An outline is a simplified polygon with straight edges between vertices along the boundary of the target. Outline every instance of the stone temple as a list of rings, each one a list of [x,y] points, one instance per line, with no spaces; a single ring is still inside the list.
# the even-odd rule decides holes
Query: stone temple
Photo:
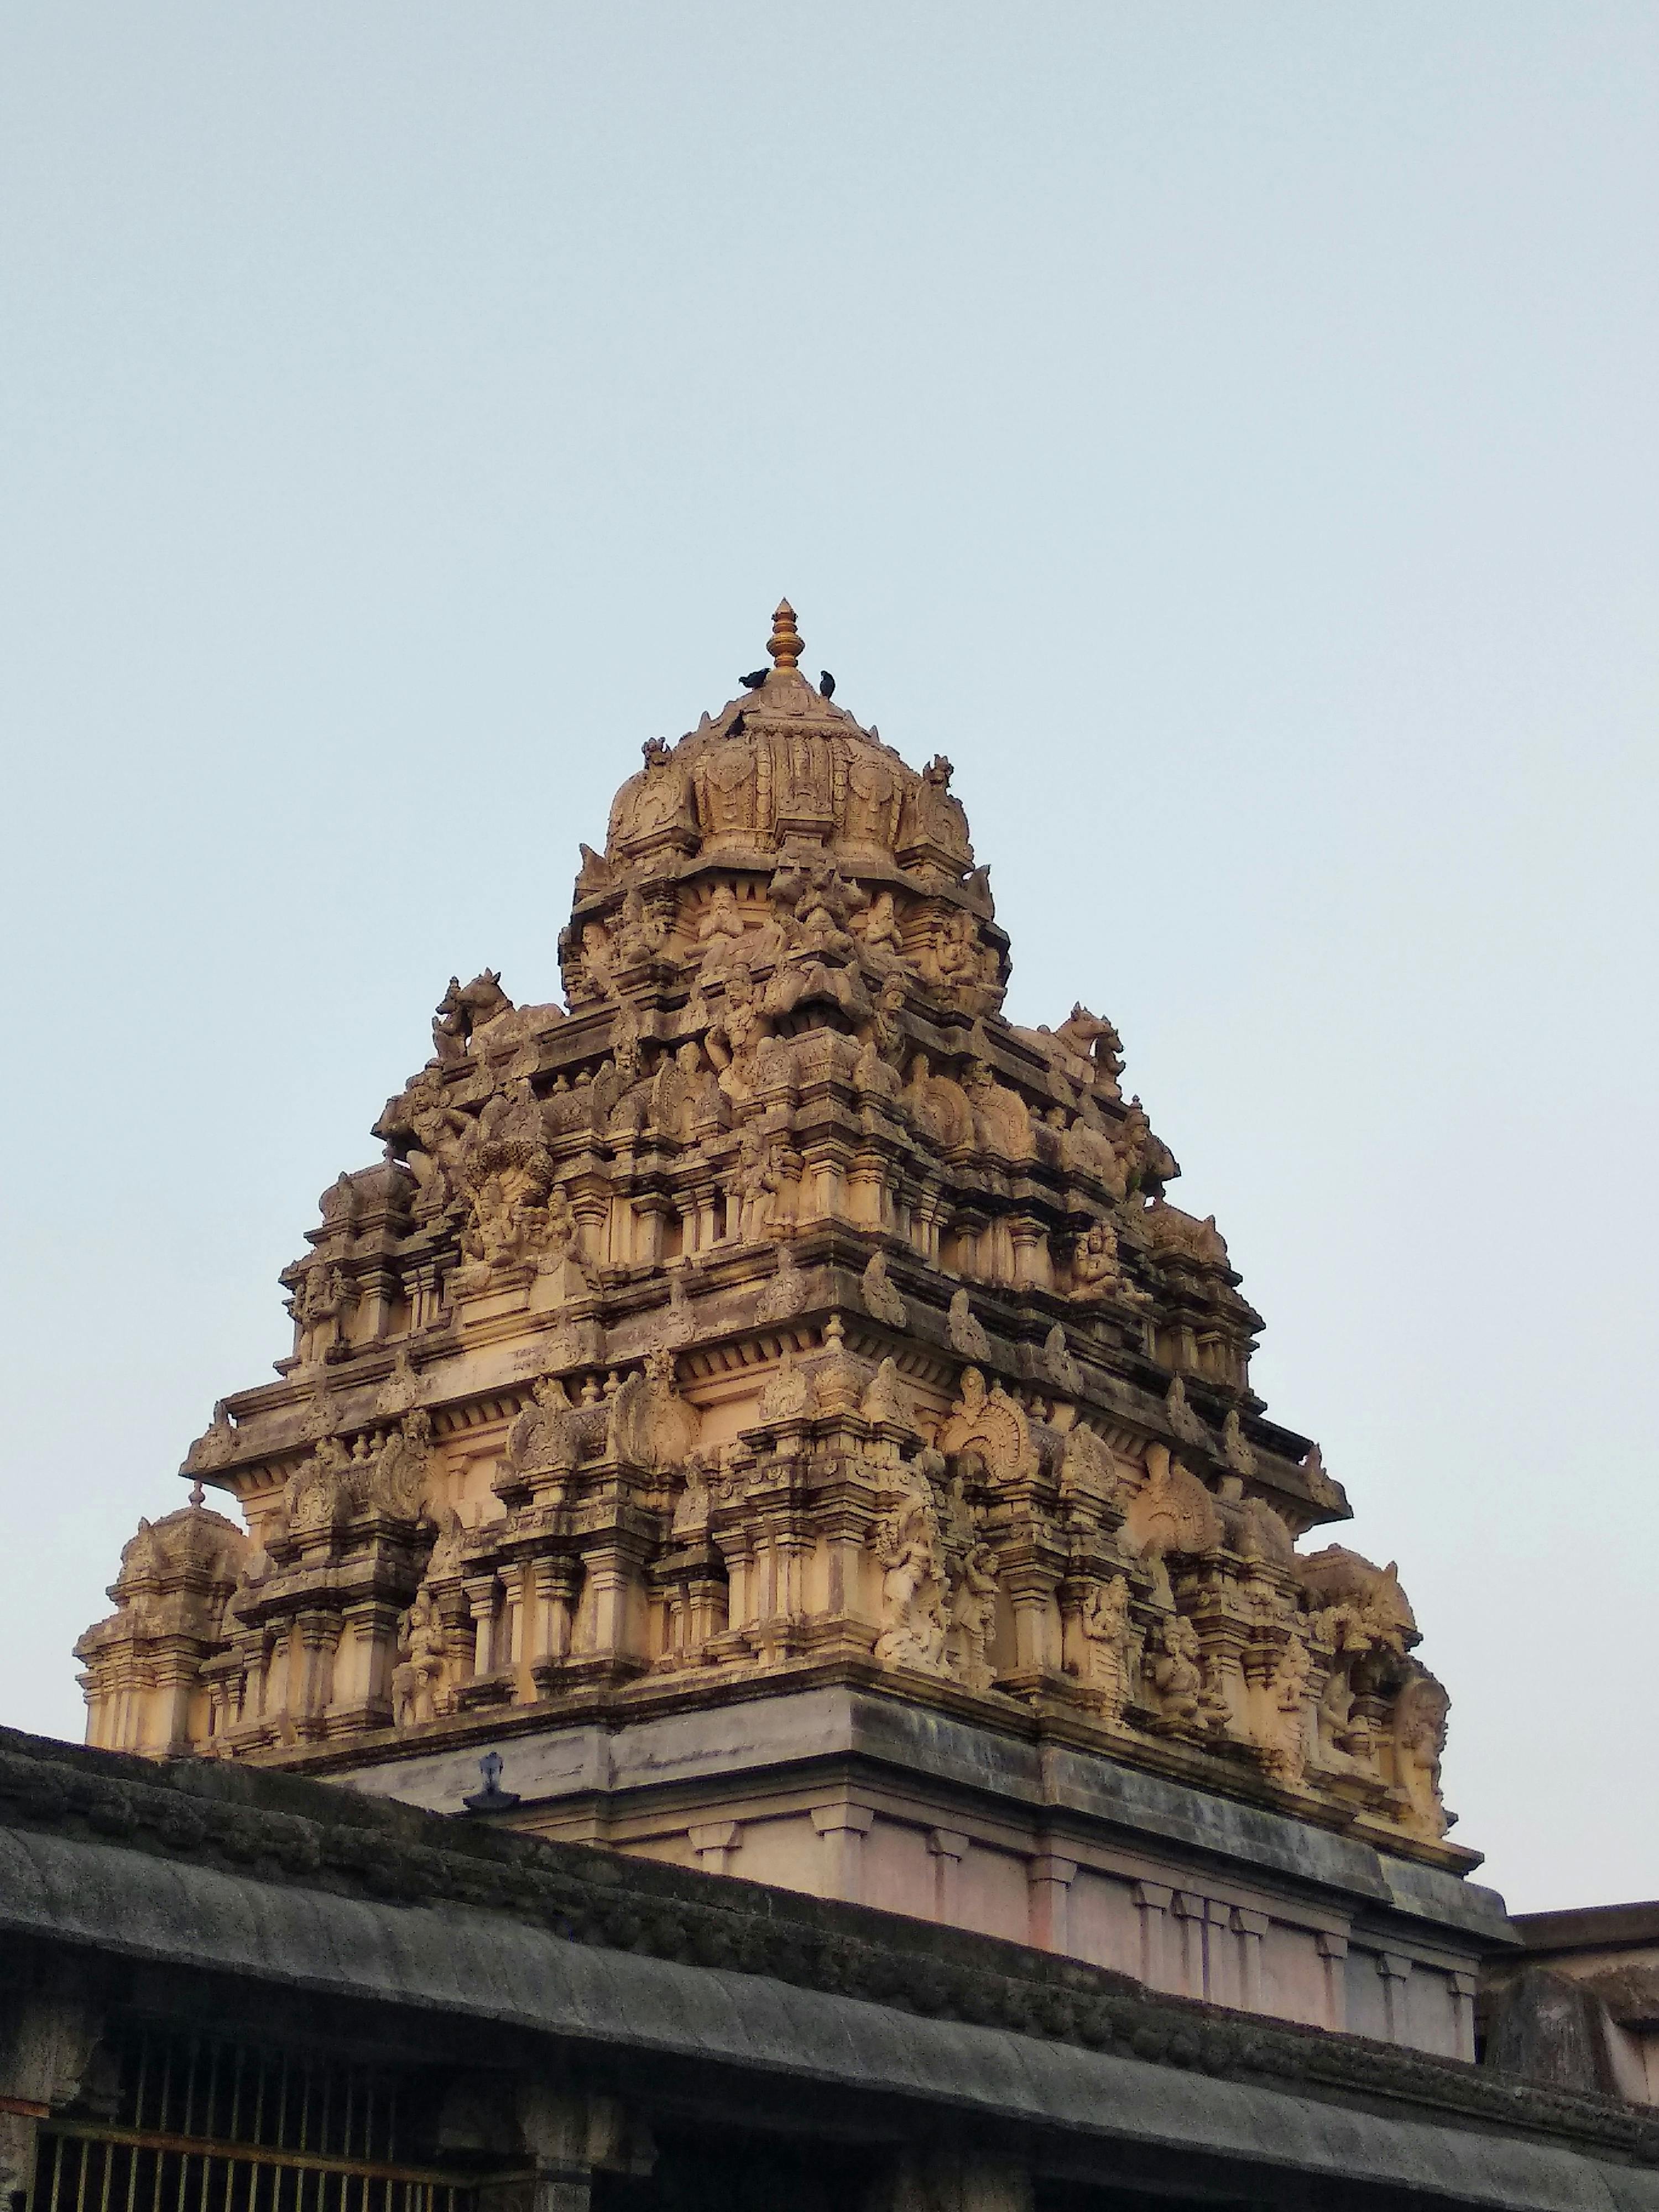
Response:
[[[185,1461],[190,1503],[137,1528],[111,1591],[115,1610],[81,1638],[90,1748],[0,1733],[0,2203],[15,2212],[1137,2212],[1163,2205],[1659,2208],[1659,1907],[1511,1921],[1449,1831],[1438,1781],[1448,1706],[1397,1574],[1328,1539],[1350,1510],[1314,1442],[1271,1416],[1249,1377],[1259,1328],[1219,1230],[1173,1202],[1177,1162],[1125,1085],[1117,1033],[1080,1004],[1048,1028],[1005,1018],[1010,951],[945,760],[915,769],[805,676],[788,604],[776,610],[767,668],[674,745],[653,738],[577,873],[557,1002],[515,1005],[491,971],[444,993],[426,1060],[373,1123],[382,1157],[337,1178],[284,1280],[294,1334],[274,1381],[230,1393]]]
[[[603,853],[585,846],[560,957],[565,1002],[515,1006],[491,973],[444,994],[428,1060],[374,1121],[385,1157],[337,1180],[284,1280],[295,1328],[278,1381],[229,1395],[185,1463],[235,1515],[197,1502],[141,1528],[123,1555],[112,1613],[81,1643],[93,1744],[251,1760],[459,1811],[494,1751],[516,1826],[967,1926],[1118,1967],[1161,1989],[1469,2056],[1475,1972],[1502,1915],[1446,1831],[1437,1779],[1447,1705],[1395,1571],[1310,1537],[1349,1513],[1316,1444],[1270,1417],[1249,1382],[1258,1328],[1220,1231],[1172,1202],[1177,1163],[1124,1083],[1117,1033],[1079,1005],[1052,1028],[1015,1028],[1001,1012],[1010,953],[946,760],[916,770],[805,678],[789,606],[778,609],[766,674],[673,746],[654,739],[614,799]]]

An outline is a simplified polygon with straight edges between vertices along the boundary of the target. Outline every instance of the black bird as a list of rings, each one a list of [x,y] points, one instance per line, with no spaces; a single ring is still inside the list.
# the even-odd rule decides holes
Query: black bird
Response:
[[[727,737],[734,737],[741,735],[744,730],[746,718],[744,710],[740,710],[732,716],[727,726]]]
[[[836,680],[834,675],[826,670],[821,672],[818,687],[821,694],[826,700],[833,698],[836,688]]]
[[[740,679],[743,687],[751,690],[758,689],[764,682],[769,672],[764,668],[743,676]]]

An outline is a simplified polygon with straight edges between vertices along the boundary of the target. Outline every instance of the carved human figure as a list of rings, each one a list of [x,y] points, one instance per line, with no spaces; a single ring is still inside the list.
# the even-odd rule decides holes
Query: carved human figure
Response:
[[[863,951],[871,966],[881,974],[896,970],[904,960],[904,948],[891,890],[884,890],[877,894],[857,923]]]
[[[980,1692],[991,1688],[994,1675],[988,1656],[994,1630],[997,1583],[997,1559],[990,1544],[975,1540],[964,1553],[952,1582],[950,1603],[949,1651],[952,1672],[969,1689]]]
[[[400,1623],[399,1661],[392,1677],[393,1725],[404,1729],[430,1722],[437,1717],[439,1693],[446,1674],[443,1626],[432,1592],[422,1585]]]
[[[752,1087],[755,1066],[762,1042],[770,1035],[770,1025],[746,960],[734,960],[726,975],[724,1001],[718,1017],[710,1027],[705,1042],[708,1052],[720,1074],[722,1091],[734,1099],[746,1097]]]
[[[1131,1618],[1129,1589],[1126,1579],[1121,1573],[1090,1586],[1084,1597],[1079,1622],[1084,1641],[1082,1673],[1097,1698],[1102,1717],[1110,1725],[1120,1720],[1132,1688],[1133,1655],[1139,1639]]]
[[[1199,1717],[1205,1687],[1199,1638],[1193,1623],[1179,1613],[1166,1615],[1158,1633],[1158,1644],[1146,1668],[1149,1684],[1156,1697],[1164,1720],[1180,1726],[1191,1726]]]
[[[873,1654],[881,1662],[935,1673],[945,1672],[947,1626],[945,1609],[945,1589],[936,1511],[929,1486],[919,1479],[900,1503],[882,1517],[874,1532],[874,1548],[883,1570],[880,1630]]]

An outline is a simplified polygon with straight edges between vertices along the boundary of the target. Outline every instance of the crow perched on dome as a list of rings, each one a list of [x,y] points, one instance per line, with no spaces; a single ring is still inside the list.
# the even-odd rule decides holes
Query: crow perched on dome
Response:
[[[836,688],[836,679],[833,674],[826,670],[821,672],[818,688],[821,694],[826,700],[833,698]]]
[[[739,680],[744,688],[752,690],[761,687],[770,671],[763,669],[743,676]]]

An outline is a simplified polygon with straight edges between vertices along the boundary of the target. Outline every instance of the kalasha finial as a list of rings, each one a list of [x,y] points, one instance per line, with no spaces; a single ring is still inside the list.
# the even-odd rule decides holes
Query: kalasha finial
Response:
[[[204,1487],[198,1479],[193,1485],[189,1494],[188,1503],[191,1507],[200,1509],[205,1505],[205,1494]]]
[[[786,599],[781,601],[773,617],[773,631],[767,647],[773,663],[778,668],[796,668],[804,648],[804,642],[796,628],[796,616],[793,609]]]

